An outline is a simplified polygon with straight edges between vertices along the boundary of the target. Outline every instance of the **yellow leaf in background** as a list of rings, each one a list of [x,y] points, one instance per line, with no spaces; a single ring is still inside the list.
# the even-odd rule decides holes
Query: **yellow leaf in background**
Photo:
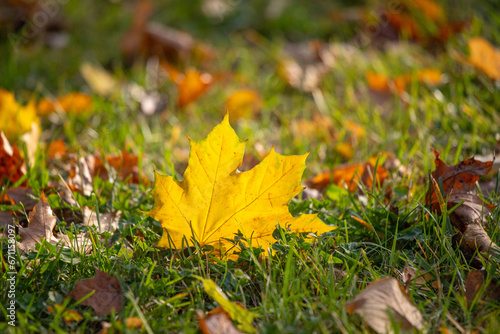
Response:
[[[260,111],[262,107],[263,103],[261,98],[258,92],[251,90],[242,89],[235,92],[227,98],[226,103],[226,110],[229,114],[230,119],[234,120],[242,118],[250,118]]]
[[[16,101],[13,93],[0,89],[0,131],[3,131],[6,137],[11,140],[19,136],[32,130],[32,123],[35,123],[39,127],[40,121],[37,115],[35,105],[33,101],[24,106],[19,105]]]
[[[365,128],[361,125],[351,121],[345,121],[344,124],[344,126],[354,137],[356,139],[366,136],[366,132]]]
[[[108,96],[119,91],[119,84],[111,74],[99,65],[93,65],[89,63],[83,63],[80,68],[80,72],[84,79],[92,90],[94,92],[99,95],[104,96]]]
[[[354,156],[353,148],[351,144],[347,143],[338,143],[338,144],[334,146],[334,150],[339,154],[345,159],[349,160],[350,159]]]
[[[300,182],[305,166],[306,155],[286,157],[278,154],[272,149],[262,162],[249,171],[237,172],[244,155],[245,142],[240,140],[230,125],[227,114],[222,123],[215,127],[205,139],[197,142],[190,141],[191,149],[188,166],[184,174],[184,180],[180,183],[170,176],[164,176],[156,173],[153,193],[156,202],[148,214],[159,221],[165,230],[157,246],[182,248],[184,238],[191,243],[192,233],[200,245],[211,245],[222,251],[227,250],[233,245],[223,238],[233,239],[239,229],[247,238],[252,239],[252,246],[262,246],[266,249],[275,241],[272,235],[277,224],[294,232],[311,232],[320,234],[335,228],[325,224],[315,215],[303,215],[293,218],[288,209],[288,201],[303,190]]]
[[[47,308],[50,313],[58,313],[62,312],[61,317],[64,319],[65,323],[76,322],[83,320],[83,318],[77,311],[73,310],[65,310],[63,306],[59,304],[55,304],[52,306],[48,306]]]
[[[417,72],[417,78],[419,82],[424,82],[430,85],[438,85],[442,83],[443,82],[442,78],[442,74],[439,70],[433,69],[423,69],[418,71]]]
[[[482,38],[478,37],[469,39],[468,44],[470,52],[470,56],[468,60],[471,64],[483,72],[492,79],[496,80],[500,80],[500,50],[492,46],[489,42]]]
[[[57,110],[60,110],[64,112],[79,114],[91,110],[92,106],[92,100],[90,96],[86,94],[74,92],[61,97],[54,101],[47,99],[43,99],[39,102],[38,107],[38,114],[41,116],[45,116]]]

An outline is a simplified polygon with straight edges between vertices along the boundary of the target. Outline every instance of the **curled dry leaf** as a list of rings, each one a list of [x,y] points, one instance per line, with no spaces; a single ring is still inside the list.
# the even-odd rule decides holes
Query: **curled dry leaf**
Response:
[[[463,242],[467,247],[469,249],[475,252],[476,250],[481,253],[500,254],[500,249],[490,238],[487,233],[483,228],[481,219],[477,219],[472,222],[468,224],[464,233],[463,234]]]
[[[57,244],[60,241],[54,237],[53,232],[57,219],[52,213],[52,210],[43,192],[38,203],[29,214],[29,224],[27,228],[19,228],[18,232],[22,239],[22,241],[17,243],[18,248],[20,252],[26,252],[36,249],[36,244],[40,243],[42,238],[53,244]]]
[[[91,292],[95,292],[90,296],[80,304],[92,307],[98,317],[109,315],[113,310],[116,312],[120,312],[122,308],[123,302],[122,288],[117,278],[97,269],[94,278],[85,279],[77,282],[74,288],[66,297],[72,298],[76,300],[80,300]]]
[[[440,201],[447,198],[447,210],[464,201],[464,203],[454,210],[450,216],[451,223],[462,232],[466,229],[467,223],[477,219],[483,219],[495,206],[486,203],[475,194],[474,189],[476,183],[482,175],[488,174],[492,167],[493,161],[483,162],[476,160],[472,158],[462,161],[456,165],[450,166],[445,163],[440,159],[440,155],[437,151],[433,150],[435,157],[435,163],[436,169],[431,174],[433,179],[431,191],[427,195],[427,204],[431,204],[431,209],[441,214],[443,204]],[[443,189],[442,195],[439,187],[439,179],[442,179]]]
[[[392,319],[401,325],[401,329],[406,330],[415,328],[418,330],[422,330],[424,326],[423,318],[421,313],[410,300],[403,288],[395,278],[384,278],[376,281],[367,286],[362,292],[357,295],[353,301],[346,303],[346,310],[351,314],[355,312],[361,315],[368,325],[378,333],[384,334],[387,333],[395,333],[391,327]]]
[[[239,173],[237,169],[243,160],[245,142],[240,140],[230,125],[227,113],[222,123],[215,127],[206,139],[197,142],[190,140],[191,150],[188,166],[184,174],[184,180],[180,183],[170,176],[164,176],[156,173],[154,186],[152,193],[155,199],[154,207],[147,213],[162,224],[164,232],[157,246],[162,247],[180,248],[185,245],[184,238],[189,243],[193,233],[196,240],[201,245],[211,245],[215,248],[224,252],[224,247],[233,248],[233,244],[224,238],[232,239],[239,230],[253,242],[253,246],[262,246],[266,250],[275,240],[272,235],[277,223],[294,232],[315,232],[320,234],[335,228],[324,223],[315,215],[306,214],[293,218],[288,209],[288,201],[303,190],[300,179],[305,168],[306,155],[288,157],[277,154],[272,148],[266,159],[249,171]]]

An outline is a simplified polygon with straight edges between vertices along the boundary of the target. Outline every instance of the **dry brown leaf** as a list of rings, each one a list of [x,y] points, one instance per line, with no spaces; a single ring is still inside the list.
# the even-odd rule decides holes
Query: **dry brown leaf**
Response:
[[[367,286],[362,292],[357,295],[353,301],[346,303],[346,310],[351,314],[355,312],[361,315],[368,325],[378,333],[385,334],[394,332],[391,326],[392,318],[401,325],[401,329],[406,330],[415,328],[422,331],[424,326],[424,321],[421,313],[410,300],[403,288],[395,278],[384,278],[376,281]]]
[[[217,334],[221,333],[234,334],[243,334],[243,332],[236,328],[230,318],[229,314],[219,305],[217,308],[211,311],[205,316],[203,312],[200,310],[197,311],[198,317],[198,321],[200,325],[200,329],[203,334]]]
[[[405,286],[407,293],[411,285],[415,283],[416,289],[429,290],[428,286],[431,286],[436,289],[440,289],[440,282],[433,277],[436,277],[429,272],[425,273],[422,273],[413,268],[409,267],[405,267],[401,275],[402,280]]]
[[[69,177],[68,184],[73,191],[81,191],[84,195],[89,196],[93,193],[93,178],[91,172],[94,168],[96,161],[95,157],[90,156],[88,157],[80,157],[78,160],[72,159],[71,163],[72,163]]]
[[[488,214],[495,206],[489,204],[484,202],[475,194],[474,189],[476,183],[482,175],[488,174],[492,167],[494,161],[482,162],[473,158],[467,159],[455,165],[450,166],[445,163],[439,158],[440,154],[434,150],[436,170],[431,173],[433,180],[431,192],[427,194],[427,204],[430,204],[432,210],[441,213],[443,203],[440,203],[440,194],[444,200],[447,198],[447,210],[464,201],[464,203],[453,211],[450,216],[450,220],[454,226],[463,232],[469,222],[477,219],[481,219]],[[439,188],[439,179],[442,179],[443,189],[442,195]]]
[[[21,187],[17,187],[13,188],[9,188],[0,198],[0,203],[4,203],[8,205],[22,205],[26,211],[30,211],[34,208],[37,203],[37,201],[32,198],[33,194],[31,188]]]
[[[18,233],[21,237],[23,241],[16,243],[20,252],[26,252],[36,249],[36,244],[40,243],[42,238],[53,244],[57,244],[60,241],[54,237],[53,232],[57,220],[55,216],[52,215],[52,210],[43,192],[38,203],[29,214],[29,224],[27,228],[19,228]]]
[[[121,215],[120,211],[116,212],[110,213],[99,213],[100,226],[101,232],[111,232],[118,228],[118,222]],[[87,207],[83,208],[83,225],[88,227],[95,226],[99,231],[99,222],[97,218],[97,214],[92,210]]]
[[[468,273],[464,284],[465,288],[464,295],[469,305],[471,305],[481,288],[486,284],[487,274],[485,270],[473,270]],[[498,300],[500,297],[500,283],[494,280],[492,280],[485,289],[483,294],[481,295],[481,299],[490,298],[488,299]]]
[[[65,297],[68,297],[77,300],[81,299],[93,291],[94,293],[80,304],[90,306],[91,306],[99,318],[110,314],[114,310],[119,313],[122,309],[123,299],[121,286],[117,278],[97,269],[94,277],[76,282],[74,289]]]
[[[463,234],[463,241],[468,248],[474,251],[477,250],[481,253],[488,253],[492,254],[496,253],[500,253],[500,249],[490,238],[484,229],[482,225],[482,219],[476,219],[476,220],[468,224],[464,233]]]
[[[14,217],[10,212],[0,211],[0,239],[4,238],[8,238],[7,233],[7,225],[14,227]]]
[[[155,22],[148,22],[153,12],[154,8],[152,1],[140,1],[135,8],[132,27],[126,33],[123,37],[120,44],[120,48],[126,59],[130,63],[142,56],[145,57],[156,56],[174,63],[182,61],[192,55],[203,61],[208,61],[213,58],[214,52],[210,46],[199,43],[187,32],[171,28]]]

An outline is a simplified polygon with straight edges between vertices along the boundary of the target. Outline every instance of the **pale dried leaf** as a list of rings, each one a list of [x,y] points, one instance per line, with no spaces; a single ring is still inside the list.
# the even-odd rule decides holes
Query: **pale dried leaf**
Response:
[[[402,287],[395,278],[384,278],[376,281],[367,286],[361,293],[359,293],[353,301],[346,303],[346,310],[350,313],[356,312],[361,315],[368,325],[378,333],[384,334],[394,332],[391,326],[391,318],[401,324],[401,329],[414,329],[423,330],[424,324],[422,315],[410,300]]]
[[[40,200],[29,215],[29,224],[27,228],[19,228],[19,233],[23,241],[18,242],[18,248],[20,252],[26,252],[36,249],[36,244],[40,243],[42,238],[53,244],[57,244],[60,241],[53,236],[53,230],[56,224],[57,219],[53,214],[45,195],[42,193]]]

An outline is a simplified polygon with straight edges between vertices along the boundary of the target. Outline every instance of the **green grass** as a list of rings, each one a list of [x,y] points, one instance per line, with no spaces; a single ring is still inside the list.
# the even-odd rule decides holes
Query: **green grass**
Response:
[[[334,188],[323,200],[294,198],[289,205],[292,214],[317,213],[325,222],[339,227],[311,244],[304,236],[276,230],[272,257],[260,257],[261,250],[244,248],[237,260],[221,261],[195,249],[180,251],[155,249],[162,232],[161,225],[145,214],[154,204],[146,186],[96,180],[92,197],[78,196],[80,205],[98,207],[100,212],[122,211],[117,233],[90,231],[96,241],[103,236],[115,242],[109,249],[97,244],[89,256],[43,243],[36,252],[18,256],[16,294],[18,324],[15,330],[0,322],[0,331],[15,333],[73,333],[97,332],[105,321],[112,323],[116,331],[132,332],[116,321],[137,315],[147,321],[142,333],[198,332],[196,310],[209,311],[217,306],[194,276],[213,279],[232,301],[238,301],[260,316],[253,324],[262,333],[367,333],[371,331],[358,315],[348,315],[343,306],[373,281],[382,277],[399,277],[406,265],[431,274],[440,287],[410,288],[409,297],[423,314],[427,329],[431,334],[447,327],[453,334],[464,330],[495,334],[500,324],[499,301],[477,302],[468,307],[463,294],[465,278],[472,267],[452,242],[454,231],[446,215],[439,217],[424,205],[429,173],[433,168],[432,147],[441,152],[444,161],[452,164],[476,154],[491,154],[497,141],[500,101],[497,84],[477,70],[456,60],[456,54],[467,54],[467,39],[479,35],[500,46],[500,15],[484,2],[469,10],[470,28],[452,38],[439,50],[428,50],[417,44],[401,41],[388,50],[372,48],[353,49],[354,23],[335,23],[326,13],[345,8],[348,2],[333,5],[319,0],[300,8],[301,1],[291,1],[281,18],[262,18],[267,1],[241,2],[227,19],[214,23],[202,15],[199,2],[169,1],[168,5],[158,3],[153,20],[189,31],[216,49],[217,58],[210,66],[187,60],[187,67],[207,66],[211,73],[232,73],[230,81],[215,83],[203,97],[183,111],[175,107],[176,89],[168,80],[157,89],[168,98],[167,110],[160,115],[144,116],[136,104],[127,102],[122,96],[107,99],[92,93],[78,72],[82,61],[101,62],[115,77],[146,85],[145,66],[124,67],[118,44],[131,21],[131,5],[124,3],[80,1],[68,3],[63,13],[69,25],[70,43],[64,50],[52,50],[38,45],[14,49],[7,39],[0,40],[0,87],[16,93],[17,100],[25,103],[34,96],[63,95],[74,90],[91,93],[94,105],[92,113],[82,116],[64,115],[42,120],[42,144],[26,179],[37,198],[50,181],[61,182],[58,174],[67,175],[46,159],[46,144],[62,138],[71,150],[83,156],[90,154],[117,154],[123,149],[141,156],[141,168],[151,181],[155,170],[181,178],[185,164],[174,152],[190,147],[186,135],[196,140],[204,138],[224,117],[224,100],[237,88],[253,88],[260,93],[265,104],[259,117],[232,124],[241,139],[248,139],[247,151],[254,152],[256,143],[285,155],[310,153],[304,179],[345,162],[363,162],[379,151],[393,152],[410,172],[402,178],[393,172],[387,184],[393,195],[387,199],[384,189],[366,189],[361,193],[335,192]],[[319,85],[328,109],[322,114],[332,119],[337,139],[306,138],[290,131],[291,122],[302,119],[310,120],[321,109],[311,94],[291,88],[277,75],[276,60],[285,41],[308,41],[316,38],[336,43],[335,64]],[[119,278],[125,301],[121,313],[99,318],[92,309],[65,298],[77,281],[95,276],[95,267]],[[364,76],[369,70],[393,76],[431,67],[446,73],[447,82],[434,88],[414,81],[409,88],[406,103],[391,95],[383,106],[374,102]],[[345,122],[350,120],[362,126],[367,133],[353,144],[354,157],[347,160],[332,149],[337,143],[349,140]],[[47,306],[61,303],[67,309],[77,310],[84,318],[80,323],[65,323],[60,313],[49,313]],[[86,227],[59,220],[55,230],[66,233],[86,232]],[[489,235],[499,242],[498,209],[492,211]],[[490,278],[500,278],[495,259],[484,264]],[[255,28],[264,40],[257,44],[248,39],[248,28]],[[7,300],[4,281],[8,274],[1,272],[0,299]],[[169,143],[175,126],[180,126],[181,134],[174,144]],[[498,204],[498,193],[484,194],[490,203]],[[351,217],[362,219],[372,226],[375,234]],[[58,209],[58,197],[53,194],[49,199],[53,209]],[[5,304],[1,302],[0,321],[6,316]],[[470,115],[463,111],[464,104],[474,112]],[[339,277],[338,270],[346,271],[345,277]],[[82,7],[90,10],[83,16]]]

